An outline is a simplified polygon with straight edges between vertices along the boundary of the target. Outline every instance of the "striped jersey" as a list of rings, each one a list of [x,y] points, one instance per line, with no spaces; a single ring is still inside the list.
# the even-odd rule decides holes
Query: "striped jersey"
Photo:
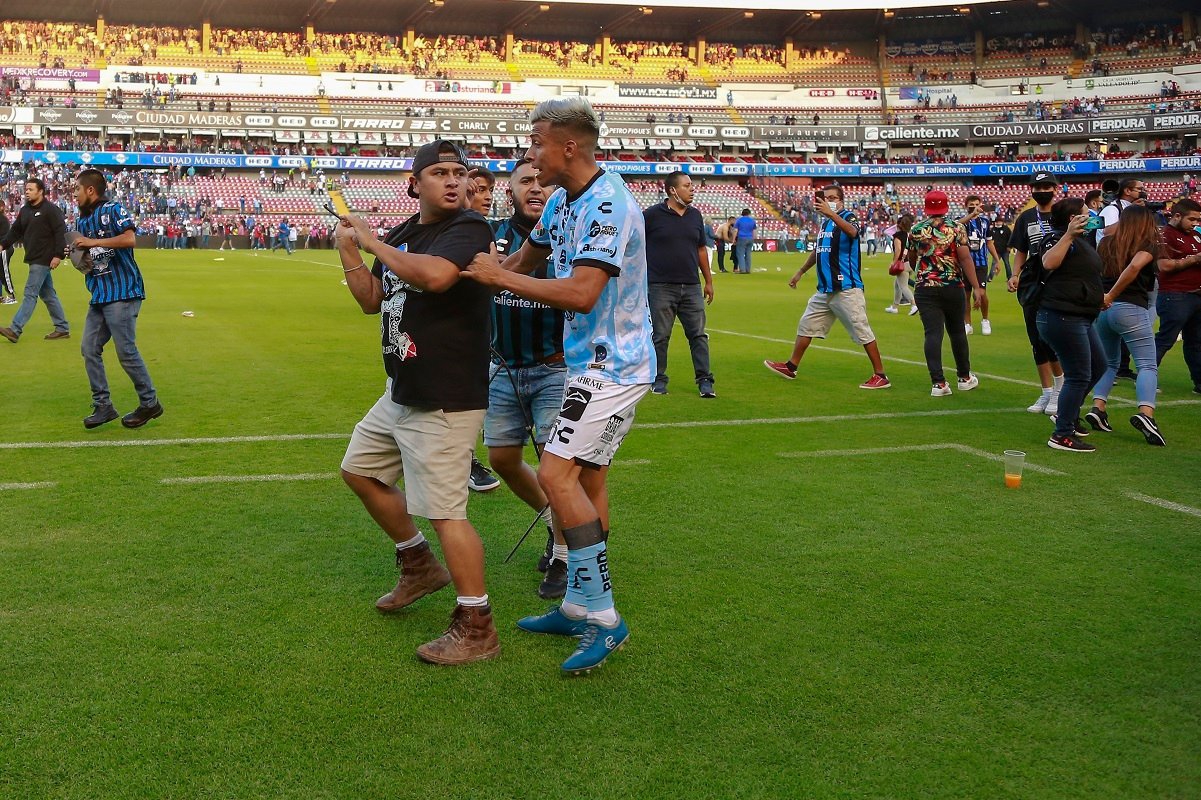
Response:
[[[511,369],[526,368],[543,362],[549,357],[563,351],[563,312],[536,301],[528,300],[504,290],[493,297],[492,314],[493,348]],[[519,250],[530,234],[530,227],[515,216],[495,224],[494,235],[498,251],[502,258]],[[535,277],[542,279],[551,277],[548,263],[544,262],[531,273]]]
[[[849,236],[831,219],[825,219],[818,236],[816,251],[817,289],[819,293],[831,293],[848,289],[864,287],[861,272],[861,259],[858,237]],[[852,212],[845,209],[838,212],[838,216],[848,222],[858,230],[857,219]]]
[[[988,242],[991,238],[991,223],[987,217],[981,215],[973,219],[963,221],[963,225],[967,233],[969,249],[971,253],[974,265],[980,270],[988,267]]]
[[[94,247],[89,250],[94,269],[85,278],[85,285],[91,293],[91,304],[98,305],[112,302],[145,298],[143,279],[133,254],[133,248],[118,248]],[[113,201],[103,201],[89,214],[79,217],[75,228],[84,237],[95,239],[113,238],[136,227],[134,221],[124,207]]]
[[[610,277],[591,311],[587,313],[565,312],[564,353],[570,376],[589,374],[619,385],[651,384],[657,372],[648,302],[644,218],[636,201],[620,176],[601,169],[577,195],[571,196],[560,186],[547,201],[540,221],[530,234],[532,243],[552,249],[551,261],[556,279],[569,278],[577,265],[602,268]]]

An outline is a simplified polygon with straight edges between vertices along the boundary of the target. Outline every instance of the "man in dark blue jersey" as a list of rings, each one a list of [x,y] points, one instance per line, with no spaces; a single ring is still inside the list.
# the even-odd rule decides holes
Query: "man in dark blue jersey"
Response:
[[[139,407],[121,419],[126,428],[140,427],[163,413],[155,388],[136,344],[136,322],[145,295],[143,279],[133,253],[136,242],[135,223],[124,207],[106,198],[107,184],[104,174],[94,169],[85,169],[76,177],[74,193],[79,211],[78,236],[71,246],[76,250],[87,251],[80,264],[91,297],[81,349],[93,397],[93,413],[83,420],[85,428],[92,429],[115,419],[119,415],[112,404],[102,356],[104,345],[115,340],[118,360],[133,383],[139,398]]]
[[[547,508],[549,503],[533,468],[523,460],[522,451],[532,426],[534,446],[540,455],[563,401],[567,372],[563,349],[563,312],[504,290],[494,296],[492,310],[493,362],[483,436],[491,466],[517,496],[537,512]],[[499,222],[493,229],[498,252],[502,257],[518,252],[541,217],[547,197],[558,187],[540,185],[535,168],[527,162],[518,166],[511,175],[509,186],[514,212],[511,218]],[[567,584],[567,546],[548,525],[548,540],[538,569],[546,574],[537,592],[546,600],[564,596]],[[545,260],[531,274],[539,278],[554,278]]]
[[[814,199],[814,209],[826,218],[820,229],[816,248],[788,284],[794,290],[801,276],[816,264],[817,268],[817,293],[811,297],[799,323],[793,351],[789,360],[785,362],[767,360],[763,363],[769,369],[787,379],[795,379],[797,367],[813,338],[825,338],[836,319],[846,328],[855,342],[863,346],[875,373],[859,387],[866,390],[887,389],[891,384],[885,373],[875,336],[868,323],[861,271],[861,256],[859,246],[859,228],[856,216],[844,207],[842,186],[829,185]]]

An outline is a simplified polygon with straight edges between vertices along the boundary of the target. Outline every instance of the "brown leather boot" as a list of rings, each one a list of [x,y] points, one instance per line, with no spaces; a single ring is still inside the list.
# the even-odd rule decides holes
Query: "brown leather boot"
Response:
[[[439,590],[451,582],[451,575],[432,553],[428,542],[423,542],[418,546],[396,551],[397,566],[402,572],[395,589],[377,600],[376,606],[379,611],[387,613],[402,609],[428,594]]]
[[[457,605],[453,613],[450,626],[442,637],[417,647],[417,657],[429,663],[445,665],[457,665],[497,657],[500,649],[490,606],[472,607]]]

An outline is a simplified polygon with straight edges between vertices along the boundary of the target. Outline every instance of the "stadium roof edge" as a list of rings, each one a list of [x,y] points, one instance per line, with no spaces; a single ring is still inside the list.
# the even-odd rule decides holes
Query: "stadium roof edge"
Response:
[[[804,0],[799,3],[795,0],[747,0],[741,3],[730,0],[711,2],[704,0],[612,0],[607,0],[603,5],[619,5],[650,8],[676,8],[706,11],[711,10],[778,10],[794,12],[818,11],[889,10],[916,8],[955,8],[1020,2],[1020,0]],[[593,0],[517,0],[523,3],[553,6],[557,4],[592,5],[602,5]]]

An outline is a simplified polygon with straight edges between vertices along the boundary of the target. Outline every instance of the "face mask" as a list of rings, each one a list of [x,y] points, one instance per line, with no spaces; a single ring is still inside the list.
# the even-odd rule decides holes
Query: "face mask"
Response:
[[[1197,234],[1201,234],[1201,225],[1197,225],[1193,229]]]
[[[1040,206],[1050,203],[1054,197],[1054,191],[1040,191],[1038,192],[1032,192],[1032,198]]]
[[[1148,194],[1146,191],[1139,191],[1138,196],[1137,194],[1137,199],[1146,201]]]

